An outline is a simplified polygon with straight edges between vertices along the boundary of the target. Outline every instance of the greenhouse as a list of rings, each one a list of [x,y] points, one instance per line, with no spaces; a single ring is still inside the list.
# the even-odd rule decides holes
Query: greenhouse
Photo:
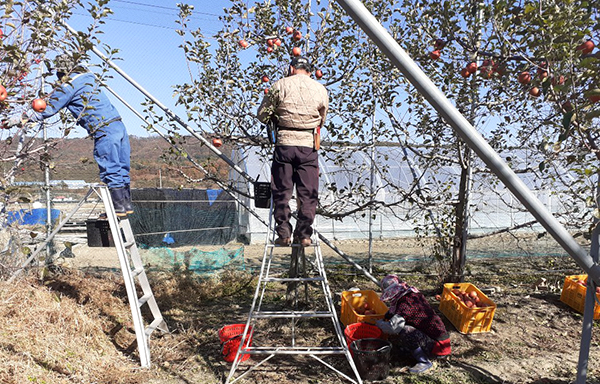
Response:
[[[410,154],[399,145],[375,146],[373,153],[347,150],[347,160],[341,164],[337,163],[327,154],[328,148],[320,155],[320,206],[330,206],[335,203],[335,210],[344,211],[368,203],[368,199],[339,202],[335,193],[329,187],[334,183],[338,190],[353,184],[361,184],[363,189],[372,190],[373,200],[384,204],[372,210],[373,215],[364,214],[368,209],[340,218],[328,218],[317,214],[316,227],[322,235],[333,240],[406,237],[415,235],[414,227],[425,224],[425,210],[407,202],[403,203],[400,191],[408,190],[414,185],[419,185],[421,190],[438,190],[442,184],[450,182],[455,196],[460,167],[447,166],[436,172],[420,171]],[[470,233],[483,234],[516,227],[534,221],[533,217],[496,178],[488,173],[476,173],[474,177],[470,205]],[[556,187],[543,184],[534,172],[527,172],[518,175],[550,212],[559,217],[573,210],[571,200],[562,198]],[[265,150],[251,148],[233,152],[232,157],[241,168],[260,181],[270,180],[270,158]],[[256,217],[241,208],[239,217],[240,231],[253,243],[263,243],[268,229]],[[525,169],[539,160],[529,155],[527,150],[511,152],[510,157],[515,159],[513,166]],[[238,173],[233,170],[229,173],[236,190],[251,194],[253,185],[240,178]],[[258,208],[255,212],[268,223],[269,210]],[[542,227],[536,223],[522,231],[543,231]],[[241,197],[244,202],[254,209],[255,205],[253,199]],[[427,209],[435,216],[440,207],[433,206]],[[576,176],[564,171],[564,177],[571,181]],[[476,159],[475,168],[482,167],[481,161]],[[296,205],[293,199],[290,203],[293,211]],[[377,164],[376,169],[372,169],[371,163]],[[331,146],[338,151],[342,149]]]

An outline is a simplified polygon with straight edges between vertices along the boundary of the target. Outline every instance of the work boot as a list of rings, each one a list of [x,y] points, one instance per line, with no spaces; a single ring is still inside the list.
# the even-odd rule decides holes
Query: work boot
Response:
[[[127,217],[126,202],[126,190],[125,186],[120,188],[115,188],[109,189],[112,200],[116,215],[119,217]]]
[[[285,238],[279,237],[273,242],[277,245],[282,246],[290,246],[291,242],[291,239],[288,237]]]
[[[312,243],[311,239],[309,238],[304,238],[300,240],[300,245],[303,247],[307,247],[311,245]]]
[[[130,185],[126,183],[125,188],[125,194],[124,207],[126,211],[127,214],[133,214],[134,212],[133,205],[132,207],[131,194]]]
[[[432,368],[433,364],[428,358],[424,351],[420,347],[412,352],[413,357],[417,360],[417,364],[410,368],[409,372],[413,374],[419,374],[424,372],[431,368]]]

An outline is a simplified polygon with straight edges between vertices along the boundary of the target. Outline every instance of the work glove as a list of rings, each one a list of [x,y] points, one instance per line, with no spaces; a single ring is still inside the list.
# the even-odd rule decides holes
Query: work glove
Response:
[[[398,315],[394,315],[389,321],[381,320],[381,319],[376,321],[375,325],[382,330],[385,334],[392,335],[397,334],[401,332],[405,325],[405,320],[402,316]]]

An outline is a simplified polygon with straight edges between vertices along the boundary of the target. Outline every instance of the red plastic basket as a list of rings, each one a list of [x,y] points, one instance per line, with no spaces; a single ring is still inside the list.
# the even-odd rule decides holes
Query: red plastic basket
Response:
[[[360,322],[351,324],[346,327],[344,332],[348,346],[350,346],[353,341],[368,338],[384,339],[383,333],[377,326],[367,323]]]
[[[233,362],[235,359],[246,324],[233,324],[224,326],[218,332],[222,348],[222,354],[225,361],[229,362]],[[244,347],[250,347],[252,342],[252,326],[250,326],[244,342]],[[250,355],[247,354],[242,356],[241,361],[245,361],[249,359]]]

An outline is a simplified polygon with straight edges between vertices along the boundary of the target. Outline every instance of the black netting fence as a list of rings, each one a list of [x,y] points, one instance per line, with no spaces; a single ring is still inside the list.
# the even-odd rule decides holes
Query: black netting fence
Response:
[[[225,244],[235,239],[237,235],[237,205],[231,196],[222,190],[186,189],[170,189],[149,188],[145,189],[133,189],[131,193],[135,214],[130,216],[132,228],[137,241],[142,245],[150,247],[164,246],[203,245],[212,245]]]

